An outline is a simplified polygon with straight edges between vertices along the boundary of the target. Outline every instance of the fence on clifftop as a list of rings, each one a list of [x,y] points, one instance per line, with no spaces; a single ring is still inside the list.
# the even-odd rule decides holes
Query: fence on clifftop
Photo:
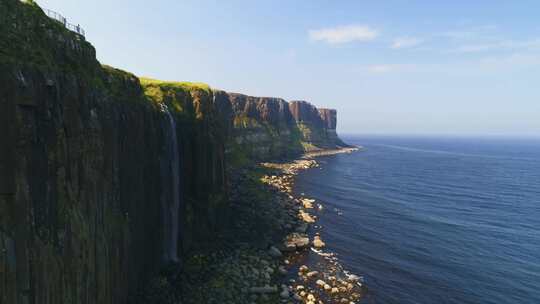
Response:
[[[43,9],[43,10],[48,17],[63,24],[67,29],[76,33],[84,37],[85,35],[85,31],[79,26],[81,25],[75,25],[68,22],[67,23],[67,19],[60,14],[54,11],[47,9]]]
[[[80,25],[76,25],[69,23],[65,17],[58,13],[54,11],[44,8],[42,8],[43,12],[50,18],[62,24],[65,28],[82,36],[85,37],[85,33],[84,29],[82,29]],[[22,2],[26,2],[26,0],[19,0]]]

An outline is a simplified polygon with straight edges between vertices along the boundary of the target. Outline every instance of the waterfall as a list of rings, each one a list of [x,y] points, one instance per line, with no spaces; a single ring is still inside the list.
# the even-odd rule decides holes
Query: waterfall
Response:
[[[165,123],[165,141],[166,139],[165,152],[166,158],[162,165],[162,169],[166,180],[170,180],[170,185],[172,202],[166,199],[166,195],[162,196],[162,203],[164,235],[164,243],[163,254],[165,262],[178,262],[179,219],[180,199],[180,164],[177,133],[176,130],[176,123],[167,106],[161,103],[161,110],[165,113],[167,120]],[[170,176],[170,179],[166,178]]]

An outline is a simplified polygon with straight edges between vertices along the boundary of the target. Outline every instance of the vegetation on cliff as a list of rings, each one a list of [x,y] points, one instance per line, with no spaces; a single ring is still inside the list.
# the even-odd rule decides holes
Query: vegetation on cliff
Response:
[[[99,68],[95,55],[95,49],[81,36],[68,30],[60,23],[46,16],[42,10],[34,1],[2,0],[0,4],[0,62],[23,65],[31,65],[54,70],[75,71],[81,74],[94,74]]]
[[[165,81],[148,78],[142,77],[140,79],[142,85],[149,87],[158,87],[164,90],[184,90],[188,91],[197,90],[203,90],[209,93],[211,89],[209,85],[205,83],[197,82],[183,82]],[[157,98],[161,97],[158,94],[156,97]]]
[[[213,111],[211,103],[212,95],[212,91],[209,85],[203,83],[181,82],[164,81],[147,78],[140,78],[140,82],[144,90],[145,95],[152,101],[159,104],[164,104],[174,109],[176,114],[180,114],[180,117],[189,117],[199,119],[203,119],[203,117]]]
[[[175,122],[180,161],[182,204],[179,215],[181,230],[179,254],[188,257],[191,252],[213,244],[217,235],[227,232],[231,221],[230,182],[231,173],[225,169],[230,164],[247,164],[265,159],[293,156],[302,152],[301,133],[290,113],[286,102],[280,99],[241,96],[214,90],[205,84],[140,79],[131,73],[101,64],[96,60],[94,47],[81,36],[64,29],[63,25],[47,17],[35,3],[16,0],[0,0],[0,128],[5,136],[0,141],[0,297],[1,303],[75,303],[125,303],[128,295],[147,283],[162,268],[163,231],[166,227],[161,202],[171,201],[170,164],[164,156],[164,146],[172,141],[165,128],[170,126],[162,105],[166,105]],[[264,198],[250,191],[246,185],[242,193],[256,211]],[[214,285],[224,286],[219,278]],[[245,103],[234,98],[249,100]]]

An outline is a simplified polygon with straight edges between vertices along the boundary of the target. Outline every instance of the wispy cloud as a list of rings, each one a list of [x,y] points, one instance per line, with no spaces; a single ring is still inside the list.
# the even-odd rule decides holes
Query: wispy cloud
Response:
[[[484,68],[499,69],[508,68],[537,66],[540,65],[540,55],[536,54],[525,53],[521,53],[517,52],[506,56],[490,57],[485,57],[479,61],[480,66]]]
[[[424,41],[420,39],[413,37],[399,37],[401,38],[396,38],[393,42],[391,46],[392,49],[397,49],[408,48],[416,46],[422,43]]]
[[[484,26],[479,26],[467,28],[463,28],[455,30],[447,31],[439,34],[439,36],[450,38],[457,40],[472,39],[487,35],[488,34],[493,32],[498,29],[496,25],[482,25]]]
[[[462,45],[450,50],[449,52],[452,53],[474,53],[487,51],[499,48],[501,45],[498,43],[486,43],[484,44],[472,44]]]
[[[331,28],[326,28],[314,30],[309,30],[309,36],[311,40],[316,41],[322,41],[331,44],[340,44],[352,42],[357,41],[369,41],[374,39],[379,35],[378,31],[367,26],[359,25],[350,25],[346,26],[343,26]]]
[[[460,75],[470,75],[474,73],[499,72],[518,70],[526,68],[540,67],[540,54],[515,52],[517,53],[494,56],[489,56],[477,59],[458,61],[451,63],[430,63],[408,64],[380,64],[363,66],[361,69],[366,72],[376,75],[381,75],[405,73],[425,73],[430,74],[443,72],[447,74]]]
[[[471,53],[489,53],[494,54],[498,52],[536,52],[540,51],[540,37],[531,37],[519,40],[504,38],[504,32],[500,28],[494,25],[483,25],[444,32],[437,35],[440,37],[449,38],[448,45],[443,52],[448,53],[464,54]]]
[[[487,42],[486,43],[470,44],[461,45],[449,51],[452,53],[475,53],[491,51],[507,51],[511,50],[520,51],[536,51],[540,50],[540,38],[535,39],[525,40],[520,41],[512,40],[499,40]]]
[[[430,74],[443,72],[447,74],[462,75],[469,75],[474,73],[497,72],[509,71],[540,66],[540,54],[515,52],[515,53],[493,56],[488,56],[478,59],[457,61],[450,63],[429,63],[407,64],[380,64],[363,66],[362,70],[369,73],[382,75],[400,73],[406,73],[413,72],[426,73]]]

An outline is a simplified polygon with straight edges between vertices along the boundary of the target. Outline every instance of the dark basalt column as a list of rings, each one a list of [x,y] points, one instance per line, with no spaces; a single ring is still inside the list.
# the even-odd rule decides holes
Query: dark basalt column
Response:
[[[15,192],[15,153],[16,148],[15,135],[16,128],[15,115],[14,92],[8,89],[12,86],[6,85],[9,81],[3,77],[6,74],[2,74],[0,81],[0,108],[0,195],[13,195]],[[6,67],[0,66],[0,70]]]

